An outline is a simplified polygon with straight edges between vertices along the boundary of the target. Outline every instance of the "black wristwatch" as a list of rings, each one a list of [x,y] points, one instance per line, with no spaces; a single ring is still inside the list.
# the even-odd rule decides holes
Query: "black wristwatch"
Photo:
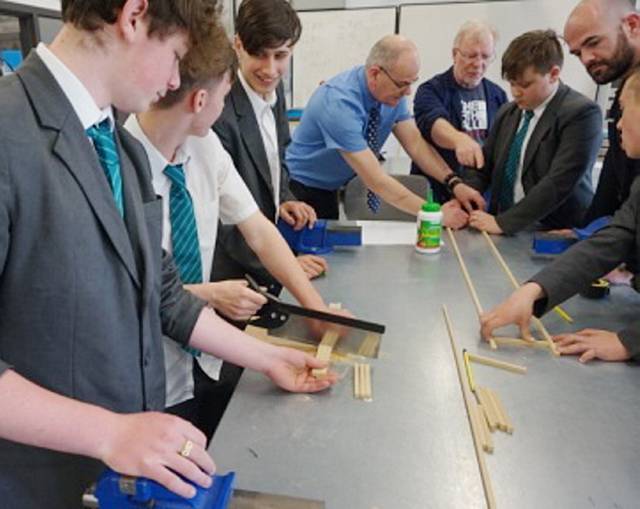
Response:
[[[463,183],[462,177],[453,172],[451,173],[445,177],[444,182],[448,189],[452,194],[455,187],[459,184]]]

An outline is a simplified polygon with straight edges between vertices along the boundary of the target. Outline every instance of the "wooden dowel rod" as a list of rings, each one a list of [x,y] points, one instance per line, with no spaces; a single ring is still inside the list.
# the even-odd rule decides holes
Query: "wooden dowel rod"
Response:
[[[483,309],[465,263],[458,246],[452,229],[448,226],[447,230],[457,259],[467,286],[471,295],[478,317],[483,313]],[[489,342],[491,349],[497,349],[496,343],[490,338]]]
[[[445,323],[448,333],[458,375],[459,381],[472,434],[473,441],[488,509],[496,509],[495,498],[489,474],[484,458],[483,448],[480,436],[480,432],[474,424],[474,420],[470,408],[471,395],[467,385],[460,356],[460,351],[457,347],[453,333],[453,329],[446,306],[442,307]]]
[[[511,372],[519,374],[525,374],[527,371],[527,367],[494,359],[489,357],[468,353],[468,357],[471,361],[497,368],[505,370]]]

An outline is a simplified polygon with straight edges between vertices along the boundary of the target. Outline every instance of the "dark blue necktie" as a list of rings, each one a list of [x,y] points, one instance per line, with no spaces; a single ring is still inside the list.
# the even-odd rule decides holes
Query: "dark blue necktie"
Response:
[[[527,133],[530,122],[534,115],[533,111],[524,111],[524,120],[515,135],[509,149],[507,163],[506,161],[503,177],[502,186],[500,191],[499,210],[504,211],[510,208],[514,203],[514,190],[515,184],[518,174],[518,169],[521,157],[523,144]]]
[[[380,147],[379,136],[380,112],[379,107],[373,106],[370,111],[365,131],[365,135],[368,146],[377,158],[380,159]],[[374,214],[377,213],[380,207],[380,198],[372,191],[368,189],[367,192],[367,206]]]
[[[100,163],[104,171],[114,197],[116,207],[123,218],[124,213],[122,180],[119,157],[109,118],[98,124],[90,127],[86,131],[87,135],[92,139]]]
[[[163,173],[170,179],[171,183],[169,204],[170,208],[171,237],[173,254],[182,281],[186,284],[193,284],[202,283],[203,277],[198,235],[192,199],[187,189],[183,165],[179,164],[176,165],[167,165]]]

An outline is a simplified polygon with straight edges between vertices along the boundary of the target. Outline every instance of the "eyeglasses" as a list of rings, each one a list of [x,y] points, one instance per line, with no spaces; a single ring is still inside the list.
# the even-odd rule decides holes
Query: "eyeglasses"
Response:
[[[488,64],[493,62],[496,56],[495,53],[490,54],[474,53],[467,53],[455,47],[455,51],[457,51],[464,60],[469,61],[481,60],[483,62]]]
[[[380,68],[394,85],[400,90],[407,89],[411,87],[417,80],[418,78],[412,81],[406,82],[399,82],[391,76],[387,70],[383,67],[379,65]]]

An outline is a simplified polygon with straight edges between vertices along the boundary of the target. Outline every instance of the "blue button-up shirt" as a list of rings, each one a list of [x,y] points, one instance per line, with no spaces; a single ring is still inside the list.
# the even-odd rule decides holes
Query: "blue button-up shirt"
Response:
[[[304,111],[300,124],[293,133],[292,141],[287,150],[286,157],[291,179],[298,181],[307,186],[328,190],[336,190],[354,177],[355,173],[338,151],[357,152],[369,148],[365,136],[366,126],[371,108],[379,106],[381,114],[379,133],[380,147],[384,144],[395,124],[411,118],[405,96],[395,107],[378,103],[367,87],[365,66],[357,66],[338,75],[320,86],[314,93]]]

